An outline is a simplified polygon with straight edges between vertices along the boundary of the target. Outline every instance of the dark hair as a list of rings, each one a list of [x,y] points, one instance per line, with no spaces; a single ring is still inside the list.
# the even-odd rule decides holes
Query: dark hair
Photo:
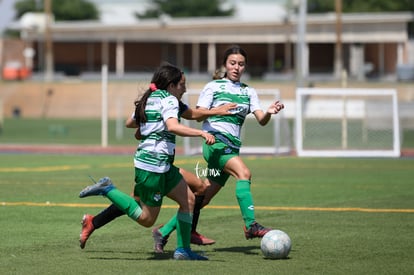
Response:
[[[152,78],[151,83],[155,84],[156,88],[162,90],[167,90],[168,86],[172,83],[177,86],[182,77],[182,71],[177,67],[173,65],[169,64],[163,64],[155,71]],[[142,97],[134,102],[135,106],[135,119],[137,124],[141,123],[145,123],[147,120],[145,113],[145,109],[147,101],[149,97],[153,91],[149,87],[142,96]]]
[[[232,54],[240,54],[245,58],[245,62],[247,65],[247,55],[246,51],[239,46],[237,45],[233,45],[224,52],[223,63],[221,64],[225,66],[227,61],[228,56]]]

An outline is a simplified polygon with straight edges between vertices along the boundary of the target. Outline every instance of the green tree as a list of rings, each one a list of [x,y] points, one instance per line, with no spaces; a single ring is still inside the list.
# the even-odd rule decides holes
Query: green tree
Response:
[[[346,13],[365,12],[386,12],[409,11],[414,12],[414,1],[412,0],[352,0],[342,0],[342,12]],[[308,13],[316,13],[331,12],[335,11],[335,0],[308,0]]]
[[[99,18],[99,13],[97,9],[94,4],[85,0],[51,0],[51,9],[56,21],[63,21],[86,20],[91,20]],[[19,18],[26,12],[44,12],[43,2],[45,1],[29,0],[22,0],[15,3],[16,17]]]
[[[19,18],[24,14],[28,12],[38,12],[42,10],[43,10],[37,2],[38,1],[32,0],[23,0],[15,3],[14,7],[16,11],[16,18]]]
[[[207,17],[228,16],[234,14],[234,6],[227,9],[222,9],[220,4],[224,1],[214,0],[152,0],[152,7],[145,12],[141,14],[136,14],[137,17],[142,18],[153,18],[158,17],[163,14],[166,14],[172,17]]]

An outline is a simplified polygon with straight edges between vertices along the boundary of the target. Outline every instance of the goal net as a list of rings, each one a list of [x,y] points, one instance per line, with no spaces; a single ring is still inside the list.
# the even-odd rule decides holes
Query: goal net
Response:
[[[240,152],[242,154],[286,154],[291,152],[291,131],[287,120],[282,111],[277,115],[273,115],[271,119],[266,126],[261,126],[256,120],[252,113],[247,116],[243,126],[241,134],[242,146]],[[202,139],[197,138],[183,137],[184,153],[187,155],[193,155],[202,153]],[[280,94],[278,90],[257,90],[262,109],[265,111],[271,103],[280,98]],[[188,90],[183,96],[183,101],[191,107],[195,108],[199,97],[200,91],[196,90]],[[195,128],[201,129],[202,123],[200,122],[182,119],[181,122],[186,125]]]
[[[296,92],[296,148],[298,156],[331,157],[400,157],[400,138],[398,112],[398,103],[396,91],[387,89],[382,90],[374,89],[345,89],[335,88],[331,89],[307,88],[299,88]]]

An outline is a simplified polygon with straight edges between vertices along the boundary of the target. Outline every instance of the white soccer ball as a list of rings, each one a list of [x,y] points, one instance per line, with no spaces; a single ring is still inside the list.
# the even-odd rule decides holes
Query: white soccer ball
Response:
[[[289,236],[284,232],[280,230],[271,230],[262,237],[261,244],[261,250],[265,258],[272,259],[283,259],[287,257],[291,249],[291,240]]]

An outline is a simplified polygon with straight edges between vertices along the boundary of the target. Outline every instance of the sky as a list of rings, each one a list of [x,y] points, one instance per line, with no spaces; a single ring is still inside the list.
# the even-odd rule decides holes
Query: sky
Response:
[[[150,0],[120,0],[116,1],[110,0],[88,0],[94,3],[101,9],[101,21],[105,23],[133,23],[137,21],[132,11],[141,11],[147,7],[146,3],[150,2]],[[239,7],[236,17],[260,20],[264,18],[270,18],[279,17],[284,15],[284,10],[279,8],[287,0],[226,0],[230,3],[234,4]],[[10,24],[14,19],[15,13],[13,4],[19,0],[0,0],[0,35],[9,23]]]
[[[4,29],[9,23],[13,21],[15,12],[14,9],[14,3],[17,1],[15,0],[0,0],[0,33],[2,33]]]

